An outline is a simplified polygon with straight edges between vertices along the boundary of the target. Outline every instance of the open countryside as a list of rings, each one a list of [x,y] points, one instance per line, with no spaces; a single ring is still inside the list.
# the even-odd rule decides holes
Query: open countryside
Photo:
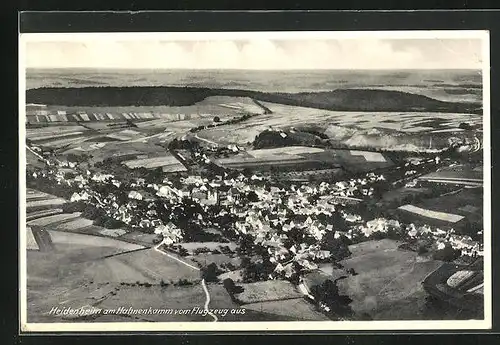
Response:
[[[26,213],[28,322],[153,322],[174,321],[232,322],[243,321],[449,320],[483,319],[483,194],[482,79],[478,71],[321,71],[281,73],[254,71],[246,74],[236,71],[172,71],[163,74],[144,71],[28,70],[26,101]],[[201,311],[184,314],[130,314],[57,317],[49,312],[54,307],[137,308],[160,307]],[[214,309],[245,310],[239,314],[216,315]]]

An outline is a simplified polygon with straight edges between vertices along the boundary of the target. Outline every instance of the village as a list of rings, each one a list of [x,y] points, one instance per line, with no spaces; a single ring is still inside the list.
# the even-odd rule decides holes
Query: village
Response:
[[[70,201],[63,206],[63,212],[81,212],[81,216],[92,220],[93,224],[117,231],[136,231],[154,235],[153,242],[159,249],[182,256],[226,253],[239,259],[240,265],[228,264],[211,265],[206,259],[201,261],[202,270],[210,267],[206,280],[215,282],[229,279],[233,282],[247,283],[284,280],[290,282],[312,300],[320,311],[334,318],[338,318],[338,296],[332,300],[330,283],[332,269],[348,275],[356,275],[355,269],[343,267],[341,262],[351,254],[348,246],[366,242],[388,239],[395,240],[420,253],[429,253],[446,261],[460,260],[468,264],[483,255],[482,229],[477,229],[476,233],[458,231],[452,226],[437,226],[411,218],[397,199],[398,207],[387,209],[387,196],[391,193],[421,191],[429,181],[424,176],[443,167],[456,165],[452,159],[437,157],[413,158],[381,172],[368,172],[353,178],[303,183],[285,182],[254,171],[226,169],[214,163],[214,157],[220,156],[220,151],[239,151],[234,145],[227,148],[204,147],[184,139],[180,149],[170,148],[173,154],[183,156],[187,171],[170,174],[150,170],[130,169],[117,160],[109,160],[105,163],[92,165],[84,159],[70,159],[57,156],[32,143],[26,148],[44,162],[44,167],[29,167],[27,171],[27,187],[62,197]],[[441,180],[439,186],[434,185],[434,197],[458,191],[455,184],[449,186]]]

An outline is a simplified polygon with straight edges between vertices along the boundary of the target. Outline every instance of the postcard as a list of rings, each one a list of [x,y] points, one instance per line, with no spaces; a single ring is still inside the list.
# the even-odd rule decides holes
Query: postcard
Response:
[[[489,33],[485,31],[419,31],[78,33],[19,34],[20,115],[19,119],[20,197],[20,329],[24,332],[154,331],[466,330],[491,328],[491,183],[489,83]]]

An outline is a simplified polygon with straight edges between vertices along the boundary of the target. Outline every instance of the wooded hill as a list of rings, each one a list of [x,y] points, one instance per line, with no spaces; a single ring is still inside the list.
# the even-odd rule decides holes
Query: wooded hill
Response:
[[[31,103],[51,105],[84,106],[186,106],[195,104],[210,96],[250,97],[258,101],[263,101],[295,106],[309,107],[328,110],[347,111],[397,111],[473,113],[477,114],[483,111],[480,103],[457,103],[441,101],[424,96],[404,92],[372,89],[340,89],[322,92],[280,93],[268,93],[256,91],[232,89],[218,89],[187,87],[84,87],[82,88],[43,88],[26,90],[26,102]]]

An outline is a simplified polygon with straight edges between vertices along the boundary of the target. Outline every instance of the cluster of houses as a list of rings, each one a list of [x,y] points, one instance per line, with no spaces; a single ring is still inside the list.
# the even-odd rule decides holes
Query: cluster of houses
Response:
[[[156,213],[153,201],[161,198],[173,211],[183,207],[184,198],[189,198],[204,210],[213,205],[219,205],[221,210],[217,216],[230,213],[237,218],[232,225],[234,231],[238,234],[251,236],[255,244],[263,247],[271,256],[270,260],[277,266],[270,278],[292,275],[298,264],[305,269],[315,269],[317,262],[329,257],[331,253],[320,248],[319,244],[328,232],[333,232],[336,239],[342,236],[352,239],[369,238],[377,233],[388,233],[391,229],[401,231],[403,225],[396,221],[382,218],[366,221],[358,215],[349,213],[338,207],[357,203],[372,196],[374,192],[373,185],[385,180],[384,175],[369,172],[364,177],[349,179],[332,183],[323,182],[316,185],[303,184],[284,187],[272,186],[259,175],[230,177],[224,174],[211,179],[197,175],[190,175],[180,179],[179,184],[174,185],[169,179],[165,179],[162,184],[149,183],[143,179],[136,179],[126,188],[127,202],[120,204],[116,196],[110,195],[101,195],[90,187],[89,181],[121,187],[121,183],[111,174],[105,174],[86,170],[78,173],[79,168],[75,163],[58,161],[49,172],[57,182],[77,186],[81,189],[71,197],[72,202],[83,200],[103,209],[108,216],[134,227],[152,232],[162,236],[163,242],[169,245],[183,241],[183,231],[172,222],[162,222]],[[451,231],[416,226],[412,224],[403,229],[409,238],[430,237],[440,247],[445,242],[461,250],[464,255],[481,255],[482,249],[478,243]],[[303,243],[299,240],[291,245],[289,234],[293,232],[301,233],[314,240],[312,244]],[[331,219],[337,212],[349,226],[348,231],[338,231]],[[207,219],[206,215],[196,214],[195,222],[204,227],[218,226],[214,219]],[[66,173],[68,169],[75,173],[68,179]],[[199,159],[208,160],[206,156],[200,155]],[[255,198],[249,199],[248,194],[253,194]]]

